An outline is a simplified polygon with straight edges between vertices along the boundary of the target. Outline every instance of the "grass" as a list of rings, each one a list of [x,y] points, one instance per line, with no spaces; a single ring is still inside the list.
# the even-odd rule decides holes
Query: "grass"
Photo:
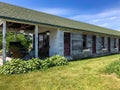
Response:
[[[31,72],[26,74],[12,75],[0,75],[0,90],[120,90],[120,79],[117,78],[115,74],[109,75],[104,74],[102,71],[104,67],[110,63],[119,59],[120,58],[120,54],[116,55],[114,55],[97,58],[81,60],[77,61],[70,62],[69,65],[56,67],[45,70]]]
[[[109,74],[115,73],[119,79],[120,77],[120,59],[116,61],[115,61],[107,66],[106,67],[104,72],[108,73]]]

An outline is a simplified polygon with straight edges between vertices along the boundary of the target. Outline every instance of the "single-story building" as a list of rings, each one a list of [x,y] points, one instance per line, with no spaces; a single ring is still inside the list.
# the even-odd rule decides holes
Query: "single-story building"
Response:
[[[45,57],[56,55],[61,55],[66,57],[69,59],[78,59],[86,57],[93,57],[111,54],[115,53],[119,53],[120,49],[120,32],[110,29],[94,25],[81,22],[53,15],[25,8],[13,5],[8,4],[6,3],[0,2],[0,31],[4,32],[3,33],[3,62],[7,61],[6,60],[6,32],[12,31],[15,32],[19,32],[23,31],[27,33],[32,33],[34,37],[33,38],[33,47],[35,51],[35,57],[37,58],[43,56],[47,56]]]

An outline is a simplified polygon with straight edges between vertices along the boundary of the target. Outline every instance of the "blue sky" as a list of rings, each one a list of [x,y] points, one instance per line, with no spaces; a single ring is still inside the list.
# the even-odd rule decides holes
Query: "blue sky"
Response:
[[[120,30],[120,0],[0,0],[2,2],[4,2],[20,6],[36,10],[52,14],[68,18],[76,20],[93,24],[109,28],[113,29]]]

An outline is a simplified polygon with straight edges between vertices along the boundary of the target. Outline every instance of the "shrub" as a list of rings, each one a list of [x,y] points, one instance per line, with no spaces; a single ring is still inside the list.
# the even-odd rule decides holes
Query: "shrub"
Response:
[[[43,59],[42,68],[47,68],[55,66],[52,60],[48,58],[44,60]]]
[[[33,58],[30,60],[26,61],[26,66],[29,71],[38,70],[42,68],[42,60],[41,60],[37,58]]]
[[[38,70],[42,68],[42,60],[35,58],[32,59],[27,61],[25,61],[21,59],[14,59],[9,62],[7,62],[2,66],[0,68],[0,73],[5,74],[17,74],[24,73],[35,70]]]
[[[24,61],[20,59],[13,59],[12,61],[8,62],[7,62],[2,66],[0,68],[0,73],[7,74],[17,74],[24,73],[28,72],[28,71],[25,64],[26,64],[25,61]]]
[[[27,61],[25,61],[21,59],[13,59],[12,61],[8,62],[7,62],[2,66],[0,68],[0,73],[5,74],[16,74],[25,73],[30,71],[42,69],[51,67],[56,66],[67,65],[68,63],[67,59],[62,56],[56,55],[54,56],[53,56],[44,60],[39,59],[35,58],[33,58]]]
[[[65,57],[58,55],[56,55],[49,58],[54,62],[55,66],[58,66],[67,65],[68,63],[67,59]]]
[[[53,56],[49,58],[47,58],[46,61],[45,59],[43,63],[45,64],[42,66],[46,67],[50,67],[57,66],[67,65],[68,63],[67,59],[65,57],[58,55],[54,55],[56,56]]]
[[[105,72],[109,74],[114,73],[119,77],[120,77],[120,60],[116,60],[118,61],[114,61],[114,62],[110,64],[105,67]]]

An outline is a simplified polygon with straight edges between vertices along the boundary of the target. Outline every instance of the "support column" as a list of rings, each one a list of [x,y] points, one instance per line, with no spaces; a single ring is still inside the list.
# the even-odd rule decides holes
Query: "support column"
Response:
[[[3,51],[1,52],[3,52],[2,56],[3,60],[2,63],[3,65],[6,61],[6,21],[3,21],[3,32],[2,30],[3,38],[3,46],[2,44]]]
[[[38,58],[38,25],[35,25],[35,58]]]

